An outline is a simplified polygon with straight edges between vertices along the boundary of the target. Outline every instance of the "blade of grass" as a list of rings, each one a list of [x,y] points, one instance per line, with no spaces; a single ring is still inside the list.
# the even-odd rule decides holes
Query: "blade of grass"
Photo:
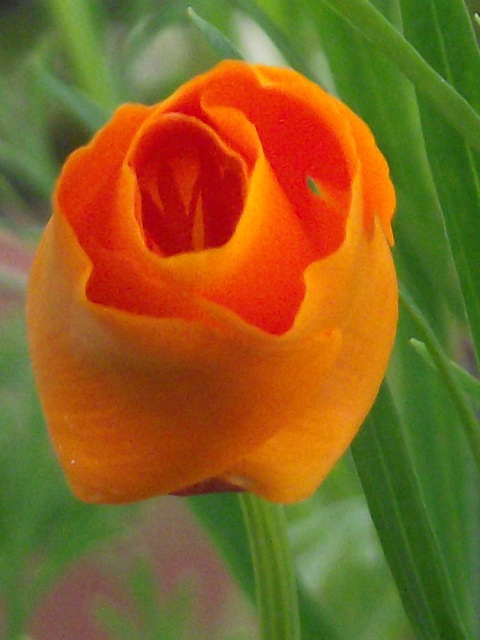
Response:
[[[469,103],[436,71],[425,60],[411,44],[388,21],[368,0],[321,0],[344,19],[351,24],[376,45],[380,51],[390,58],[413,83],[417,89],[427,96],[433,106],[471,145],[480,151],[480,118]]]
[[[480,208],[480,157],[465,138],[435,111],[427,98],[418,91],[418,102],[428,158],[441,207],[441,211],[469,325],[478,366],[480,359],[480,264],[478,248],[480,244],[480,229],[477,213]],[[449,0],[445,2],[426,0],[422,5],[422,11],[418,12],[418,3],[413,0],[401,0],[403,28],[407,37],[427,62],[478,110],[480,103],[480,54],[466,7],[463,0]],[[463,490],[457,494],[457,504],[444,507],[444,518],[453,523],[457,513],[460,517],[449,538],[442,538],[463,620],[476,638],[479,632],[478,602],[480,585],[476,572],[470,570],[479,553],[478,538],[480,523],[478,515],[478,477],[468,451],[462,454],[463,444],[449,427],[459,420],[453,415],[453,421],[445,425],[444,436],[436,441],[446,440],[447,446],[436,464],[439,474],[452,467],[451,484],[463,479]],[[463,388],[455,377],[449,382],[446,376],[450,370],[446,361],[442,370],[439,358],[437,364],[442,380],[450,385],[450,395],[464,426],[477,470],[479,466],[478,449],[478,429],[473,412],[463,396]],[[444,267],[437,272],[442,275],[442,281],[435,289],[444,289]],[[439,506],[443,504],[443,494],[437,493]],[[444,401],[437,395],[437,405]]]
[[[195,26],[205,38],[215,52],[223,59],[243,60],[244,59],[242,55],[234,45],[215,27],[196,13],[190,6],[187,10],[187,14]]]
[[[77,83],[93,100],[106,109],[111,110],[118,102],[115,89],[106,63],[100,35],[101,31],[98,24],[102,9],[98,4],[90,3],[85,0],[48,0],[48,5],[53,21],[56,25],[63,40],[65,49],[71,65]]]
[[[388,159],[398,198],[398,208],[394,223],[396,243],[395,254],[398,272],[419,303],[430,325],[445,344],[451,342],[451,313],[453,309],[463,325],[463,309],[449,247],[445,234],[441,209],[427,156],[417,101],[413,86],[362,34],[323,3],[313,3],[312,14],[340,94],[372,127],[380,147]],[[459,421],[449,396],[437,375],[422,364],[408,346],[409,337],[418,333],[402,312],[390,379],[394,380],[395,399],[402,414],[405,436],[409,444],[429,515],[435,528],[464,621],[473,629],[476,616],[474,611],[472,559],[477,555],[475,548],[476,494],[477,476],[463,430],[450,428]],[[390,0],[375,0],[375,5],[381,9],[386,17],[400,29],[402,22],[398,3]],[[416,16],[419,21],[423,12],[416,2]]]
[[[425,100],[420,99],[419,104],[429,160],[442,209],[446,229],[459,280],[477,358],[477,365],[480,364],[480,267],[479,253],[480,231],[476,213],[480,208],[480,156],[469,146],[474,144],[474,132],[464,140],[454,128],[440,119]],[[416,4],[408,0],[401,0],[406,34],[419,50],[440,73],[475,105],[480,105],[480,88],[477,80],[480,75],[480,59],[469,18],[463,2],[453,0],[440,9],[437,3],[429,1],[424,4],[423,20],[419,20],[416,10]]]
[[[406,611],[418,640],[457,640],[469,638],[458,610],[449,575],[435,531],[430,520],[404,436],[401,423],[388,387],[384,382],[373,409],[352,446],[353,457],[367,500],[371,514]]]
[[[462,367],[452,360],[448,360],[448,365],[450,368],[452,376],[454,376],[458,383],[463,389],[476,403],[480,404],[480,381],[469,373]],[[428,365],[433,369],[438,371],[436,364],[425,344],[425,343],[412,337],[409,341],[413,348]],[[446,354],[444,358],[448,358]]]
[[[480,427],[477,422],[474,412],[464,396],[463,391],[457,379],[452,373],[449,361],[432,330],[428,325],[423,315],[406,291],[401,286],[400,291],[400,302],[419,332],[444,382],[445,386],[451,397],[468,439],[478,471],[480,472]]]
[[[40,62],[34,62],[34,68],[35,78],[47,98],[53,99],[65,109],[67,113],[72,115],[92,133],[98,130],[108,119],[110,111],[101,107],[98,103],[89,98],[89,96],[79,89],[65,82],[53,74]]]

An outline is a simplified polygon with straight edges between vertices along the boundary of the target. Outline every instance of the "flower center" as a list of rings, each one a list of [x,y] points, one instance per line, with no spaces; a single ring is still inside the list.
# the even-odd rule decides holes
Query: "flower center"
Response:
[[[213,130],[195,118],[177,114],[166,114],[144,134],[138,144],[133,160],[141,196],[141,224],[147,246],[152,250],[166,257],[181,253],[219,247],[226,243],[232,235],[243,210],[246,181],[244,163],[235,153],[226,147]]]

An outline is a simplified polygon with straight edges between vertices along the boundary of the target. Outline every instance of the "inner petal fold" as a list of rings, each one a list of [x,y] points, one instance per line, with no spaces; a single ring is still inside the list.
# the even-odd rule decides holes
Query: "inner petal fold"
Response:
[[[135,173],[141,200],[139,224],[142,230],[145,242],[151,250],[165,257],[224,245],[232,235],[242,212],[246,190],[246,172],[243,160],[225,145],[213,130],[196,118],[179,114],[162,114],[160,118],[148,124],[132,150],[129,163]]]

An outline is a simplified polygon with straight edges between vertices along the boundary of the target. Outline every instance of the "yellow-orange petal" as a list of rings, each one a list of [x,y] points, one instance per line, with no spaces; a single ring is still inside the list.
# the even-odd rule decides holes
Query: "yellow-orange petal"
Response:
[[[46,229],[32,269],[27,310],[32,360],[47,422],[61,462],[75,493],[86,501],[123,502],[175,491],[222,473],[281,428],[285,423],[299,420],[317,392],[318,380],[323,378],[337,357],[341,342],[340,331],[331,330],[300,338],[278,339],[248,325],[231,312],[205,302],[205,310],[223,329],[218,331],[203,323],[145,317],[90,303],[84,295],[91,264],[64,218],[56,213]]]
[[[231,481],[270,500],[287,503],[308,497],[319,485],[350,444],[373,403],[386,370],[395,335],[398,312],[397,278],[389,245],[390,222],[395,201],[391,184],[381,186],[385,193],[365,198],[364,187],[366,179],[370,190],[379,174],[388,181],[388,171],[378,151],[370,148],[360,159],[352,190],[352,204],[349,213],[345,240],[339,250],[325,259],[313,263],[306,270],[306,296],[297,316],[293,332],[307,332],[327,326],[337,326],[342,333],[342,344],[337,360],[324,379],[318,381],[318,395],[299,421],[286,424],[270,439],[246,456],[220,478],[224,481]],[[375,198],[381,218],[374,218],[372,225],[366,220],[365,209]],[[367,140],[360,143],[360,152],[371,144],[371,135],[366,127],[358,127]],[[367,175],[371,168],[374,177]]]
[[[351,305],[348,320],[342,328],[342,346],[335,364],[324,378],[318,381],[318,395],[299,420],[287,423],[271,438],[231,468],[221,479],[234,482],[270,500],[285,503],[297,501],[308,497],[319,485],[352,441],[373,403],[384,375],[394,341],[397,318],[397,295],[396,276],[390,251],[382,229],[377,220],[372,238],[364,240],[364,257],[368,259],[367,268],[363,269]],[[307,292],[306,306],[315,304]]]

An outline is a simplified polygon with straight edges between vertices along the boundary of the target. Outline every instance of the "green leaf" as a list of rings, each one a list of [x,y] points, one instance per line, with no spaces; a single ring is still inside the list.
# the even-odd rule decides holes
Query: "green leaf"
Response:
[[[63,47],[71,66],[75,80],[80,88],[94,101],[107,110],[114,108],[118,102],[116,88],[114,87],[103,49],[101,22],[103,17],[101,5],[91,3],[86,0],[48,0],[47,5],[54,23],[63,41]]]
[[[255,23],[259,25],[275,45],[288,63],[295,69],[308,77],[313,77],[315,76],[309,64],[299,52],[289,38],[287,38],[281,30],[257,4],[252,0],[228,0],[231,5],[239,9],[251,17]]]
[[[397,339],[388,374],[388,378],[400,417],[405,439],[416,471],[426,507],[442,550],[464,624],[470,628],[474,628],[477,584],[471,566],[478,553],[476,532],[479,524],[478,503],[478,476],[468,443],[457,413],[443,381],[438,374],[419,359],[408,344],[413,335],[423,340],[423,334],[401,304]]]
[[[378,50],[389,57],[415,85],[418,90],[427,96],[433,106],[459,133],[463,137],[480,151],[480,117],[465,98],[452,87],[435,69],[431,67],[413,46],[388,21],[368,0],[323,0],[327,5],[357,29],[377,46]]]
[[[450,364],[434,333],[418,308],[405,290],[401,287],[400,292],[400,300],[402,305],[408,313],[416,328],[420,333],[438,369],[447,390],[457,411],[459,417],[465,430],[466,435],[471,447],[475,462],[480,474],[480,429],[473,411],[464,396],[461,388],[457,380],[452,374]]]
[[[244,59],[242,55],[234,45],[214,26],[201,17],[189,6],[187,13],[192,22],[205,38],[215,52],[223,59],[242,60]]]
[[[454,261],[459,280],[477,358],[477,365],[480,361],[480,263],[479,257],[480,229],[476,214],[480,208],[480,156],[468,144],[474,144],[474,132],[464,140],[454,128],[437,116],[425,100],[419,99],[420,111],[430,165],[433,174]],[[410,40],[438,71],[476,106],[480,106],[480,89],[478,85],[480,74],[480,61],[469,18],[463,3],[458,0],[425,3],[422,21],[418,16],[415,3],[410,0],[402,0],[405,31]]]
[[[291,42],[295,42],[297,46],[302,46],[303,44],[298,37],[299,29],[302,25],[302,16],[305,10],[305,6],[306,2],[300,3],[296,0],[255,0],[257,6],[274,20],[275,24],[279,26],[282,31],[288,38]],[[303,36],[304,31],[302,28],[301,32]]]
[[[463,312],[448,244],[444,232],[440,207],[424,146],[424,141],[415,93],[411,84],[386,57],[379,55],[378,49],[349,24],[323,3],[313,3],[312,14],[332,71],[335,85],[344,100],[365,119],[374,132],[379,146],[388,159],[397,194],[398,204],[394,225],[396,243],[394,253],[399,276],[415,297],[438,338],[450,346],[457,335],[451,331],[452,310],[458,314],[463,325]],[[478,525],[476,491],[478,481],[463,430],[459,428],[457,415],[438,375],[420,362],[409,346],[408,340],[419,332],[402,311],[394,354],[389,372],[396,404],[401,413],[402,423],[429,514],[435,529],[464,619],[471,623],[475,618],[473,590],[476,586],[472,577],[471,566],[476,554],[476,529]],[[402,25],[397,3],[389,0],[376,0],[376,4],[393,24]]]
[[[91,132],[96,132],[99,128],[103,126],[110,116],[110,112],[100,106],[81,90],[62,80],[47,70],[43,64],[37,61],[34,65],[35,78],[47,98],[53,99],[65,109],[66,113],[72,115]]]
[[[352,452],[373,520],[378,532],[385,554],[416,636],[420,640],[464,640],[469,637],[464,627],[443,555],[423,498],[421,489],[403,433],[402,426],[387,385],[383,384],[373,410],[352,445]]]
[[[463,389],[476,403],[480,404],[480,381],[469,373],[462,367],[452,360],[447,359],[448,365],[451,371],[451,375],[454,376],[457,382]],[[409,342],[415,350],[431,368],[438,371],[436,364],[424,342],[423,342],[412,337]]]
[[[464,0],[424,0],[422,11],[418,13],[418,5],[412,0],[400,0],[405,34],[429,64],[449,82],[478,112],[480,108],[480,86],[478,80],[480,72],[480,52],[467,9]]]

